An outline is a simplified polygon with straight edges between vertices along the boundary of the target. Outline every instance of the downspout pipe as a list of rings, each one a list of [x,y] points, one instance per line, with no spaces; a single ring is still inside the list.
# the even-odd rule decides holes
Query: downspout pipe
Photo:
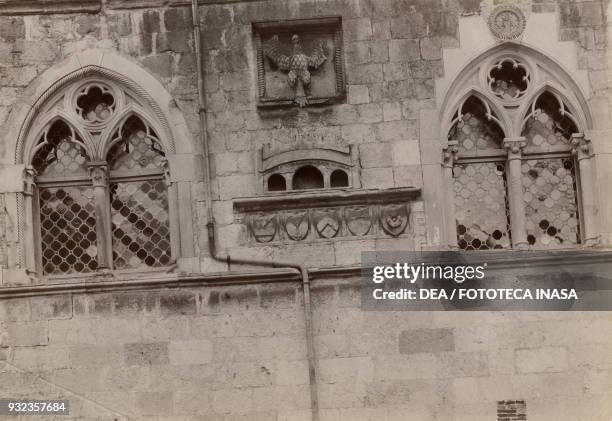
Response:
[[[207,132],[207,116],[201,42],[201,25],[199,17],[199,9],[198,0],[192,0],[192,8],[194,43],[197,67],[198,102],[200,133],[206,170],[204,174],[204,182],[206,193],[207,223],[207,232],[209,252],[212,259],[228,264],[246,265],[277,268],[292,268],[297,270],[301,276],[304,300],[305,333],[306,337],[308,367],[312,420],[319,421],[319,408],[316,375],[316,366],[312,320],[312,311],[309,274],[306,266],[300,263],[271,260],[235,258],[229,255],[219,255],[216,247],[215,224],[212,206],[212,191],[211,182],[213,177]]]

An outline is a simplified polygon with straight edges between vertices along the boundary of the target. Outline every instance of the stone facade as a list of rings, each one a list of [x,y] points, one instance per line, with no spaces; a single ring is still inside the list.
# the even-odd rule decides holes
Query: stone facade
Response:
[[[72,419],[205,420],[314,420],[307,336],[313,335],[319,420],[527,420],[607,421],[611,418],[612,364],[611,313],[604,312],[368,312],[360,311],[359,266],[362,250],[441,250],[458,243],[451,189],[453,148],[442,129],[451,122],[462,87],[475,83],[469,70],[498,52],[508,51],[540,62],[546,76],[570,92],[588,149],[592,182],[581,189],[582,232],[593,232],[588,245],[607,250],[612,244],[612,200],[607,190],[612,181],[612,63],[607,48],[612,37],[609,6],[605,1],[516,1],[526,23],[519,39],[504,41],[494,37],[486,21],[499,2],[471,0],[387,0],[201,1],[199,7],[206,124],[201,124],[198,94],[197,60],[190,2],[181,0],[2,1],[0,6],[0,397],[69,398]],[[75,84],[87,76],[119,87],[150,115],[166,152],[174,267],[141,272],[105,271],[87,275],[43,276],[33,249],[40,247],[28,197],[27,151],[34,148],[38,118]],[[219,251],[240,258],[297,261],[307,267],[312,277],[312,328],[305,325],[303,288],[294,269],[265,269],[212,259],[208,250],[204,138],[210,151],[212,202]],[[311,69],[311,87],[300,78],[293,94],[281,65],[272,63],[253,23],[266,43],[275,34],[287,52],[292,38],[282,31],[295,20],[306,55],[326,58]],[[284,176],[289,187],[303,161],[321,172],[325,189],[312,192],[273,192],[269,180],[274,173]],[[262,65],[267,83],[285,96],[270,106],[262,106]],[[346,172],[347,185],[329,190],[334,170]],[[331,16],[342,31],[311,31]],[[308,103],[293,101],[303,92]],[[582,166],[580,183],[588,178]]]

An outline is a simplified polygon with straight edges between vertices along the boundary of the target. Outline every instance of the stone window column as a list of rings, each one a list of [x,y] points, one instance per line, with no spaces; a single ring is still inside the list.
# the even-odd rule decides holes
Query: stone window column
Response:
[[[513,248],[518,249],[525,249],[528,247],[526,226],[525,209],[523,197],[522,175],[521,168],[522,150],[526,145],[526,139],[522,137],[515,138],[504,138],[503,145],[507,152],[507,175],[508,197],[508,203],[510,214],[510,227],[511,231]]]
[[[113,256],[112,251],[111,224],[109,185],[109,171],[106,162],[94,162],[89,165],[89,169],[94,192],[97,239],[98,270],[112,269]]]
[[[23,197],[24,203],[24,220],[25,230],[27,234],[22,237],[24,242],[21,246],[25,252],[24,257],[25,269],[31,273],[36,273],[37,269],[37,256],[33,251],[39,249],[38,245],[35,245],[34,238],[35,238],[34,227],[38,225],[34,223],[34,214],[38,215],[38,212],[34,213],[34,206],[38,205],[34,199],[36,188],[35,180],[37,173],[33,167],[27,166],[24,171],[23,179],[24,183]]]
[[[595,220],[595,205],[592,166],[593,155],[591,149],[591,140],[585,137],[583,133],[574,133],[571,140],[572,146],[572,153],[577,159],[579,170],[579,175],[578,179],[580,196],[581,200],[582,224],[583,232],[582,239],[584,246],[591,246],[596,245],[598,241]]]
[[[453,167],[457,159],[458,147],[458,141],[454,140],[451,140],[443,147],[442,160],[444,183],[445,195],[448,205],[446,208],[446,235],[449,248],[454,249],[458,249],[457,240],[457,229],[455,219],[455,198],[453,174]]]

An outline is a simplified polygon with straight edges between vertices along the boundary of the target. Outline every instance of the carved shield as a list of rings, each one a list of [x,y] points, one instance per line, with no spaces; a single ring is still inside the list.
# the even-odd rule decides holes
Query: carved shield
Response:
[[[253,238],[259,243],[267,243],[275,239],[278,229],[278,218],[274,215],[259,214],[261,215],[252,215],[249,219],[248,225]]]
[[[358,236],[364,236],[370,233],[372,226],[372,220],[369,207],[365,206],[357,206],[355,207],[350,207],[345,209],[345,216],[347,228],[351,235]]]
[[[313,220],[315,228],[321,238],[334,238],[339,234],[341,225],[338,209],[320,209],[313,212]]]
[[[308,215],[308,211],[297,211],[291,212],[285,214],[284,220],[284,224],[285,230],[288,236],[292,240],[297,241],[301,241],[305,239],[308,235],[310,229],[310,225]]]
[[[408,224],[409,211],[407,205],[388,205],[386,206],[381,206],[380,211],[380,222],[383,229],[390,236],[396,237],[404,232]]]

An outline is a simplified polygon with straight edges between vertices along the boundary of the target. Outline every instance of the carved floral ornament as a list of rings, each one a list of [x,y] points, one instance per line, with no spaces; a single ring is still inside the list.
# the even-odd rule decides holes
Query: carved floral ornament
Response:
[[[526,18],[522,11],[518,7],[511,5],[501,5],[493,9],[488,19],[488,25],[494,36],[500,40],[511,40],[519,38],[522,35],[526,25]]]

